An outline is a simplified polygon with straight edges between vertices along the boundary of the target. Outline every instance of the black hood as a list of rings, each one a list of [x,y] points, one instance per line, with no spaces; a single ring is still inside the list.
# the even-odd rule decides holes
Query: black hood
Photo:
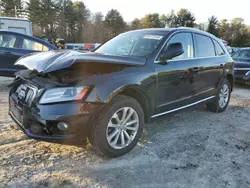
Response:
[[[59,51],[54,51],[35,53],[24,56],[18,60],[15,64],[16,65],[20,65],[25,67],[31,70],[34,70],[40,73],[47,73],[67,68],[72,66],[73,64],[80,63],[89,62],[87,63],[94,62],[101,63],[118,64],[136,66],[141,66],[145,65],[146,61],[146,58],[133,57],[123,56],[115,56],[96,53],[90,53],[92,52],[87,53],[70,50],[57,50]]]

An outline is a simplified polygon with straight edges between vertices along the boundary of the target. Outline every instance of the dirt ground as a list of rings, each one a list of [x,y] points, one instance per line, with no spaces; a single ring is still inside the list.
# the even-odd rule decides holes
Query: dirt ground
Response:
[[[8,90],[7,85],[11,83],[13,80],[13,78],[7,77],[1,77],[0,75],[0,91],[7,91]]]
[[[109,159],[100,157],[96,155],[91,146],[82,147],[68,146],[37,141],[28,138],[16,127],[7,114],[8,107],[7,92],[0,92],[0,187],[36,188],[51,187],[150,187],[169,187],[173,188],[178,187],[184,187],[205,188],[214,187],[218,188],[223,187],[241,188],[250,187],[250,87],[236,87],[233,93],[229,108],[223,113],[217,114],[209,112],[201,105],[159,118],[147,124],[142,138],[136,148],[126,155],[116,159]]]

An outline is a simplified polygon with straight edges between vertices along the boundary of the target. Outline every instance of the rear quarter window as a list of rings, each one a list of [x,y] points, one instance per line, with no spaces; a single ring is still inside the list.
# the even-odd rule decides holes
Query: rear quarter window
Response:
[[[220,56],[225,55],[225,52],[221,46],[217,41],[213,39],[213,41],[214,43],[217,56]]]
[[[211,38],[209,37],[204,35],[198,34],[195,33],[194,35],[195,41],[196,57],[214,57],[215,55],[215,50],[214,45]]]

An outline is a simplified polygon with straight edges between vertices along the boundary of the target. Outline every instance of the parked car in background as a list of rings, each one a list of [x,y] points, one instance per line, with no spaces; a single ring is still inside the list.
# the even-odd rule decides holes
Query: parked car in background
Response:
[[[80,50],[83,49],[83,43],[66,43],[66,49],[76,50]]]
[[[194,29],[186,28],[162,29],[148,29],[131,31],[120,35],[112,39],[101,46],[94,52],[89,53],[69,50],[45,52],[27,56],[17,61],[17,65],[25,66],[30,70],[18,72],[11,89],[9,99],[10,108],[9,113],[13,119],[29,137],[42,140],[63,142],[74,141],[80,141],[88,137],[90,142],[99,153],[111,157],[116,157],[126,154],[135,147],[141,135],[145,123],[151,119],[201,103],[205,103],[210,111],[217,112],[222,112],[227,108],[234,82],[233,61],[220,40],[209,33]]]
[[[35,52],[44,51],[56,50],[57,48],[53,45],[43,40],[33,37],[19,33],[10,31],[0,31],[0,76],[4,76],[13,77],[15,72],[24,68],[25,67],[18,66],[14,66],[15,61],[24,55]]]
[[[235,82],[238,83],[249,83],[250,79],[250,48],[241,48],[232,55],[232,57],[235,62],[235,66],[234,70],[235,76]]]
[[[87,51],[93,51],[102,44],[98,43],[67,43],[66,45],[66,49],[78,50]]]
[[[235,52],[236,52],[241,48],[232,47],[232,51],[230,55],[232,56]]]
[[[93,44],[91,43],[87,43],[85,44],[84,45],[83,50],[86,51],[94,51],[96,47],[94,43]]]
[[[232,47],[230,46],[226,46],[226,48],[229,54],[232,54],[233,52]]]

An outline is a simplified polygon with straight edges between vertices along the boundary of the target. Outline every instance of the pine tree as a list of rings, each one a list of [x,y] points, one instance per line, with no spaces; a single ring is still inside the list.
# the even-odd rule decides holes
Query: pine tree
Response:
[[[213,16],[209,18],[208,21],[208,25],[207,32],[208,32],[218,37],[219,37],[219,24],[217,18],[214,16]]]
[[[1,11],[2,16],[13,17],[22,17],[24,12],[23,5],[23,4],[22,0],[1,0],[0,3],[0,5],[2,12]]]

